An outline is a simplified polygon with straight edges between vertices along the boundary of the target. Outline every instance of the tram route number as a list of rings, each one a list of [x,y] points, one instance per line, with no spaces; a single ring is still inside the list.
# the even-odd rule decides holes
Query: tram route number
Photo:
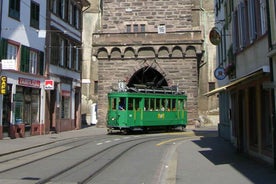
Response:
[[[157,118],[160,119],[164,119],[165,118],[165,114],[163,113],[161,114],[157,114]]]
[[[0,90],[0,94],[6,94],[7,92],[7,77],[5,76],[1,76],[1,83],[0,88],[1,86]]]

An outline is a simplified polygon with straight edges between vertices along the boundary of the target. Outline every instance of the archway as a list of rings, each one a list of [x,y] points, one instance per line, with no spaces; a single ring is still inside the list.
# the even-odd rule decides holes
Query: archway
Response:
[[[168,84],[164,76],[158,71],[151,67],[147,66],[148,67],[144,67],[135,72],[130,79],[127,85],[129,87],[134,87],[135,84],[142,84],[147,86],[150,87],[158,88],[162,86],[168,86]]]

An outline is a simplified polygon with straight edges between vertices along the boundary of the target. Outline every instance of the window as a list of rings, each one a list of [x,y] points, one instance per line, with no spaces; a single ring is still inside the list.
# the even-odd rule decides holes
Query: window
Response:
[[[215,89],[215,82],[209,82],[209,91],[211,91]]]
[[[80,12],[78,8],[76,7],[78,6],[74,6],[73,16],[74,14],[73,19],[73,24],[78,30],[80,27],[80,19],[79,21],[80,17]]]
[[[54,13],[58,12],[57,11],[57,0],[51,0],[51,11]]]
[[[37,72],[38,55],[38,52],[34,51],[31,50],[30,53],[30,59],[29,72],[33,74],[36,74]]]
[[[264,35],[267,31],[267,14],[266,10],[267,12],[266,8],[267,10],[266,5],[266,1],[264,0],[260,0],[260,10],[261,26],[261,34]]]
[[[60,44],[59,42],[60,47],[58,48],[60,48],[59,63],[60,66],[64,66],[65,54],[65,40],[61,38],[60,39]]]
[[[58,13],[60,18],[64,19],[65,17],[65,6],[66,8],[65,0],[59,0],[59,9]]]
[[[7,50],[7,59],[15,59],[16,61],[17,57],[18,51],[18,46],[8,43]]]
[[[98,94],[98,81],[94,81],[94,94]]]
[[[131,32],[131,25],[126,25],[126,31],[127,33]]]
[[[70,68],[72,67],[72,55],[73,57],[72,52],[72,44],[71,43],[67,44],[69,45],[67,48],[67,56],[68,60],[67,58],[68,62],[67,63],[67,67]]]
[[[39,29],[39,19],[40,7],[38,3],[32,1],[31,3],[30,22],[30,26],[34,27],[35,28]]]
[[[61,101],[61,118],[65,119],[69,119],[70,117],[70,94],[69,96],[67,95],[63,95]],[[68,93],[67,90],[66,92]]]
[[[138,24],[134,24],[133,26],[133,30],[134,32],[138,32]]]
[[[9,3],[9,16],[18,20],[20,19],[20,0],[10,0]]]
[[[73,22],[73,7],[72,3],[69,3],[68,8],[68,18],[69,24],[71,24],[72,26]]]
[[[75,57],[75,70],[78,71],[79,71],[80,67],[79,63],[80,65],[79,60],[79,49],[78,48],[74,49],[76,50],[75,54],[76,52]]]
[[[266,8],[267,10],[266,1],[264,0],[246,0],[239,3],[236,11],[232,13],[232,29],[233,52],[235,53],[247,47],[263,35],[267,33],[267,21]]]
[[[141,24],[140,26],[141,28],[141,32],[145,32],[145,24]]]

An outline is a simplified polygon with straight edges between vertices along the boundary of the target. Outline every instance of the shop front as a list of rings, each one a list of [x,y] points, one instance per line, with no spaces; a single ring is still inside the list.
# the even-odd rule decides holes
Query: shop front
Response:
[[[6,137],[17,138],[29,136],[34,135],[38,135],[42,134],[44,129],[42,115],[43,111],[42,105],[43,103],[42,98],[44,91],[42,87],[44,82],[44,78],[36,78],[28,76],[21,76],[17,74],[7,73],[7,92],[3,95],[2,102],[2,137]]]

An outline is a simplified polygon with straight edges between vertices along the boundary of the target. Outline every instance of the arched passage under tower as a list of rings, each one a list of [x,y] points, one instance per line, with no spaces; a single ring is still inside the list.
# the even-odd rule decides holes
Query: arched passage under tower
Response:
[[[127,86],[130,87],[134,87],[135,84],[141,84],[150,87],[158,88],[164,86],[168,86],[168,84],[164,76],[158,71],[152,67],[147,66],[140,69],[135,72],[128,81]]]

